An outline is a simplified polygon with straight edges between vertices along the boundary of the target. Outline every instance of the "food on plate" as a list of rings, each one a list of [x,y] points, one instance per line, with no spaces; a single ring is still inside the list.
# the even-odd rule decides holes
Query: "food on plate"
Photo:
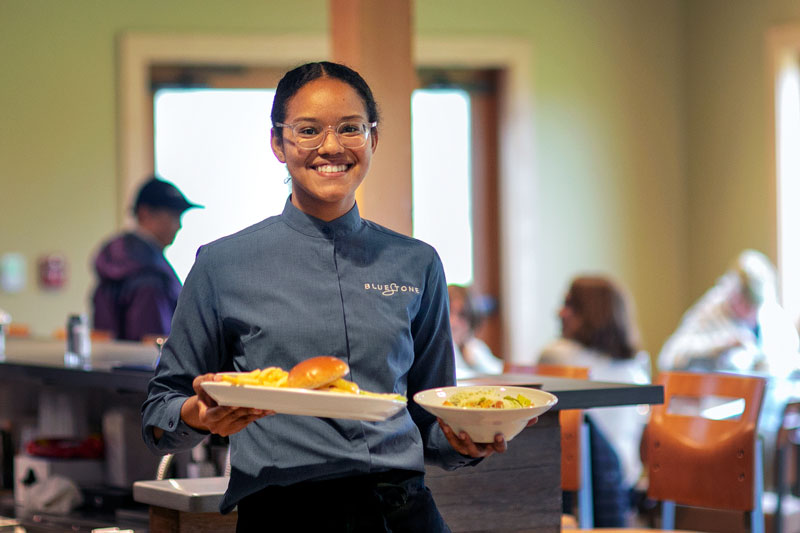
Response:
[[[481,389],[462,392],[457,392],[449,396],[441,405],[468,408],[495,409],[525,408],[531,406],[531,400],[522,394],[518,394],[515,396],[498,394],[490,389]]]
[[[235,374],[226,374],[222,375],[222,381],[231,383],[235,385],[249,385],[279,387],[284,386],[288,377],[288,372],[278,367],[268,367],[261,370],[257,369],[247,373]]]
[[[245,373],[237,373],[223,374],[221,380],[238,386],[247,385],[309,389],[323,391],[385,398],[405,402],[406,398],[400,394],[388,393],[377,393],[363,390],[355,383],[342,378],[349,373],[349,367],[346,362],[331,356],[316,356],[298,363],[288,372],[278,367],[269,367]]]
[[[297,364],[289,371],[287,381],[285,386],[295,388],[301,388],[318,389],[330,384],[343,377],[349,373],[349,367],[347,363],[335,357],[323,355],[310,358],[303,361]]]

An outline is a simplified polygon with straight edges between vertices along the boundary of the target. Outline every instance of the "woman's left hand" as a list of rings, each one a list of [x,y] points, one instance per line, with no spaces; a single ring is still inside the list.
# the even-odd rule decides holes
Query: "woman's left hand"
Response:
[[[462,431],[458,435],[442,419],[437,417],[437,420],[442,430],[448,441],[455,450],[464,455],[476,458],[487,457],[495,453],[504,453],[507,448],[506,440],[502,434],[497,434],[493,443],[475,443],[467,433]],[[525,427],[528,427],[536,423],[539,418],[532,418]]]

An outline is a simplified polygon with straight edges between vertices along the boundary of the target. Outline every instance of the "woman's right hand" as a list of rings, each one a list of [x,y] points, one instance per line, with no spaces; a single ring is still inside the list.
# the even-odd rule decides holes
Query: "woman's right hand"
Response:
[[[221,376],[214,374],[205,374],[197,377],[193,380],[193,388],[196,394],[188,398],[181,407],[181,417],[185,423],[196,429],[207,431],[223,436],[227,436],[242,430],[253,421],[265,416],[274,415],[275,411],[241,407],[219,406],[203,388],[200,384],[206,381],[221,381]]]

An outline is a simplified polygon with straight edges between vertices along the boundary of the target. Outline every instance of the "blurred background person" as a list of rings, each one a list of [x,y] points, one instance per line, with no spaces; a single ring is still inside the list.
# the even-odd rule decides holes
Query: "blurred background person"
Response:
[[[169,334],[171,321],[182,285],[174,270],[163,254],[164,249],[172,243],[181,227],[181,217],[186,210],[200,206],[188,201],[178,188],[166,181],[153,176],[143,184],[138,192],[133,208],[136,221],[136,227],[115,236],[103,244],[94,261],[98,282],[93,295],[93,329],[111,332],[113,339],[139,341],[146,336]]]
[[[500,374],[503,370],[503,361],[495,356],[487,344],[476,336],[476,331],[487,316],[487,310],[477,304],[477,300],[474,296],[470,288],[459,285],[448,285],[448,291],[450,310],[450,321],[454,345],[457,380],[483,374]]]
[[[783,421],[785,405],[796,397],[793,379],[800,365],[798,332],[789,315],[777,301],[777,276],[773,264],[763,253],[747,248],[736,257],[731,266],[701,298],[685,312],[676,330],[664,344],[658,358],[658,370],[720,371],[759,375],[768,378],[758,424],[758,432],[764,444],[764,474],[767,491],[774,487],[776,442]]]
[[[777,376],[785,376],[798,368],[798,334],[790,318],[777,301],[777,286],[775,268],[764,254],[754,250],[745,250],[736,259],[732,265],[702,297],[684,314],[678,327],[664,345],[658,358],[658,369],[666,370],[734,371],[739,372],[757,371]]]
[[[580,276],[573,279],[558,315],[561,322],[561,337],[544,347],[538,360],[540,364],[589,367],[591,380],[645,384],[651,380],[650,356],[646,352],[638,349],[638,333],[628,296],[617,284],[603,276]],[[633,515],[634,489],[643,471],[639,451],[642,432],[647,421],[648,409],[637,406],[592,409],[586,413],[590,434],[590,448],[594,505],[594,523],[596,527],[623,527],[628,525]],[[571,509],[571,501],[568,496],[565,500],[565,508]]]

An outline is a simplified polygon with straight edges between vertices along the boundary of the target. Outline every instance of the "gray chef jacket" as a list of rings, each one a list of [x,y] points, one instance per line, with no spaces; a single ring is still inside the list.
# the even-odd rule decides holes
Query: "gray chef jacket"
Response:
[[[231,479],[220,510],[230,511],[240,499],[269,485],[287,485],[311,479],[327,479],[393,469],[424,471],[425,462],[449,469],[477,462],[454,451],[433,417],[410,400],[417,391],[454,384],[454,359],[448,313],[446,282],[439,256],[431,246],[360,218],[357,206],[341,217],[327,223],[299,211],[288,198],[283,213],[202,247],[181,293],[169,336],[142,408],[144,440],[157,453],[190,449],[207,435],[188,426],[180,418],[181,404],[193,393],[192,378],[208,372],[245,371],[272,366],[288,369],[313,355],[332,355],[349,362],[351,380],[367,391],[403,394],[409,398],[408,407],[385,421],[375,422],[278,414],[260,419],[231,437]],[[156,443],[150,427],[158,427],[166,432]]]

